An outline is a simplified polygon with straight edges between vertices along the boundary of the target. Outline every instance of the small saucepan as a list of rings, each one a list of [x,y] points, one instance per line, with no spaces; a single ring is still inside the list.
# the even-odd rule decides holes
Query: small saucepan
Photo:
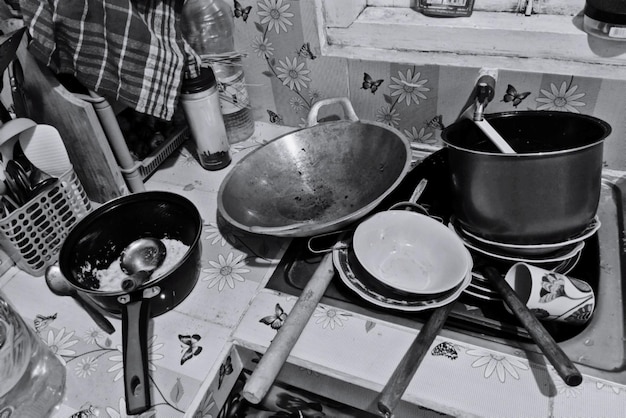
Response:
[[[76,224],[63,243],[59,256],[59,266],[63,275],[76,290],[90,298],[107,312],[122,319],[124,376],[127,414],[138,414],[150,408],[147,342],[147,331],[149,318],[162,314],[175,307],[190,293],[198,279],[201,248],[199,239],[202,231],[202,219],[195,205],[185,198],[174,193],[150,191],[133,194],[114,199],[99,207]],[[152,237],[171,243],[160,274],[155,273],[148,281],[129,291],[116,290],[101,283],[95,272],[105,270],[120,257],[122,250],[133,241],[145,237]],[[126,277],[122,275],[120,282]]]

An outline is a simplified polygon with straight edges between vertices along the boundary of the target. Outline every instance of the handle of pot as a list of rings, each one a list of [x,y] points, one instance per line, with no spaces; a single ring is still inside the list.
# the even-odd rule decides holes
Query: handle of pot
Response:
[[[359,120],[349,99],[345,97],[338,98],[334,98],[324,99],[317,102],[312,106],[307,117],[307,126],[311,127],[318,124],[318,114],[320,109],[325,106],[329,106],[335,104],[340,104],[344,112],[344,117],[349,120],[355,122]]]
[[[148,365],[147,332],[149,317],[149,301],[140,299],[123,305],[122,315],[123,359],[125,392],[127,413],[133,415],[142,413],[150,408],[150,399]]]
[[[313,313],[334,275],[334,270],[332,258],[332,253],[328,253],[323,258],[312,277],[307,284],[286,319],[258,364],[255,370],[247,381],[243,389],[243,395],[246,400],[257,405],[265,396],[272,385],[303,330]]]

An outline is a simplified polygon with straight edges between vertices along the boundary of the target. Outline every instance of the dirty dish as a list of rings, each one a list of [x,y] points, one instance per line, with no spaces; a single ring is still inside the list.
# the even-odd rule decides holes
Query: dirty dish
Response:
[[[471,268],[463,243],[454,233],[439,222],[427,216],[418,213],[400,210],[389,210],[375,214],[357,226],[353,239],[354,252],[358,261],[368,273],[386,285],[406,293],[425,294],[436,294],[453,288],[463,281]]]
[[[353,262],[352,247],[349,240],[345,240],[335,247],[333,251],[333,263],[343,284],[363,300],[381,308],[405,312],[419,312],[443,306],[456,300],[470,284],[472,279],[471,268],[472,262],[470,254],[465,250],[465,258],[470,267],[470,271],[464,276],[459,284],[449,291],[436,296],[426,297],[412,295],[408,296],[391,291],[386,291],[379,289],[374,290],[373,286],[368,284],[368,278],[363,276],[359,269],[359,265]]]

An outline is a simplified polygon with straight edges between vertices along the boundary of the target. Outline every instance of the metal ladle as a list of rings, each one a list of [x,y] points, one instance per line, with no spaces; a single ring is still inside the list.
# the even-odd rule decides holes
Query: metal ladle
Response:
[[[91,305],[88,300],[83,299],[63,275],[58,265],[52,265],[47,268],[45,274],[46,283],[51,291],[58,296],[72,296],[79,304],[91,317],[97,324],[100,328],[109,334],[112,334],[115,330],[111,323],[96,307]]]
[[[159,239],[147,237],[138,239],[130,243],[122,252],[120,259],[121,270],[130,275],[122,281],[121,286],[124,291],[132,291],[147,281],[155,270],[160,267],[164,260],[167,252],[164,243]]]

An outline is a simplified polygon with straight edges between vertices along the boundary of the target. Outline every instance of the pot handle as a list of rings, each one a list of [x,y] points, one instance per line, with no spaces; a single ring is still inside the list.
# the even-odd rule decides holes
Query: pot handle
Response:
[[[314,126],[318,124],[318,115],[319,111],[322,107],[331,105],[336,104],[340,104],[343,109],[344,113],[344,117],[351,121],[355,122],[359,121],[359,119],[355,112],[353,107],[350,101],[347,97],[340,97],[338,98],[331,98],[325,99],[315,102],[311,108],[307,117],[307,126],[309,127]]]
[[[123,356],[124,380],[127,414],[132,415],[139,414],[150,408],[150,397],[148,367],[147,332],[149,317],[149,300],[140,299],[123,304],[122,318]]]

